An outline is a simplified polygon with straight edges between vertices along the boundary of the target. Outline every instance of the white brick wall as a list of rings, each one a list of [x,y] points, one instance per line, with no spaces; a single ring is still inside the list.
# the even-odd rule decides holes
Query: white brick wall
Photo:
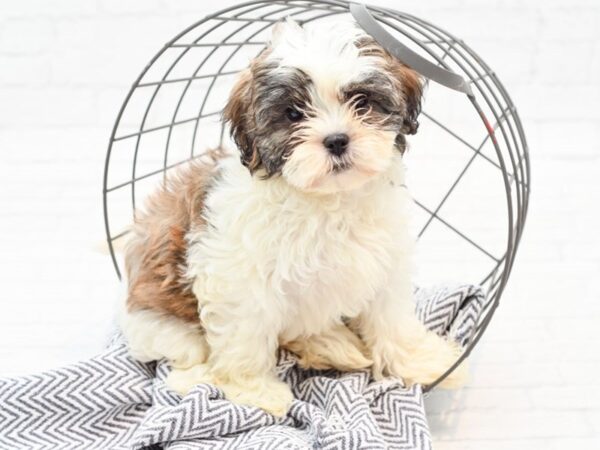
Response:
[[[521,250],[501,306],[489,330],[472,357],[472,379],[467,389],[454,393],[436,391],[427,400],[437,450],[600,449],[600,339],[597,332],[600,319],[600,286],[596,280],[600,271],[600,185],[597,180],[600,169],[600,9],[599,0],[439,0],[404,2],[378,0],[373,3],[394,7],[419,15],[465,39],[495,70],[506,85],[521,113],[531,148],[533,188],[529,218]],[[0,374],[33,372],[87,357],[100,348],[109,326],[117,288],[108,257],[94,252],[93,246],[104,238],[101,210],[101,180],[105,147],[116,112],[133,79],[162,44],[186,26],[212,10],[204,0],[23,0],[0,2],[0,271],[3,288],[0,292]],[[220,8],[237,2],[230,0],[218,2]]]

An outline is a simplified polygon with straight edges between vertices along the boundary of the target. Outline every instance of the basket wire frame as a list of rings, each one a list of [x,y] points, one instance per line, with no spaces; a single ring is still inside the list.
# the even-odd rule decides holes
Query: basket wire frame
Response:
[[[103,205],[105,229],[110,252],[117,275],[122,277],[113,244],[128,232],[115,233],[111,226],[111,196],[118,191],[129,190],[132,218],[136,218],[136,186],[143,180],[160,175],[164,181],[168,171],[201,156],[195,152],[201,119],[221,116],[221,110],[205,111],[210,92],[221,78],[239,73],[227,66],[241,49],[253,47],[258,53],[267,43],[259,36],[287,15],[302,24],[349,12],[349,3],[342,0],[253,0],[216,12],[185,29],[163,47],[151,60],[132,85],[121,107],[111,134],[105,163],[103,185]],[[368,6],[370,12],[377,21],[444,69],[458,71],[470,84],[475,95],[467,98],[479,117],[485,133],[479,145],[474,145],[436,117],[434,113],[424,110],[421,114],[446,134],[448,138],[466,147],[472,154],[434,209],[415,199],[415,204],[430,216],[417,234],[420,239],[433,223],[441,224],[491,260],[492,268],[480,282],[486,287],[487,302],[469,343],[459,360],[436,381],[424,389],[431,390],[454,370],[470,353],[480,339],[493,316],[510,275],[523,230],[528,207],[530,179],[530,168],[527,143],[521,122],[513,102],[494,71],[466,44],[449,33],[417,17],[388,8]],[[476,160],[485,161],[500,172],[506,200],[506,247],[500,256],[477,242],[439,213]],[[167,134],[161,168],[140,174],[138,170],[142,146],[142,137],[165,129]],[[184,85],[169,121],[155,126],[147,126],[150,112],[157,98],[167,85]],[[121,183],[109,184],[113,151],[117,144],[124,141],[134,142],[130,179]],[[134,131],[121,134],[123,115],[134,93],[150,90],[149,99]],[[173,163],[168,163],[174,129],[188,124],[193,125],[189,156]],[[178,114],[192,84],[197,81],[205,81],[209,83],[197,112],[193,117],[178,120]],[[193,49],[208,49],[189,76],[170,78],[171,74],[181,61]],[[146,80],[147,74],[167,51],[180,51],[159,79]],[[200,72],[217,50],[228,48],[231,52],[212,73],[204,74]],[[211,35],[224,29],[233,23],[239,24],[217,42],[210,42]],[[495,154],[491,156],[482,152],[484,146],[492,143]],[[225,125],[220,122],[220,145],[225,137]]]

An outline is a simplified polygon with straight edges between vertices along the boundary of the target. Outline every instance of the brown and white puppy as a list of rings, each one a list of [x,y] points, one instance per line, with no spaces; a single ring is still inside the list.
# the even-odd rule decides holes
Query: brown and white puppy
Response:
[[[231,401],[260,407],[276,415],[284,415],[292,402],[291,389],[274,374],[277,347],[283,345],[298,353],[306,366],[351,369],[372,365],[373,377],[400,376],[406,383],[432,383],[458,358],[461,349],[425,329],[414,314],[410,268],[412,245],[407,226],[409,197],[404,184],[402,157],[406,144],[405,135],[416,132],[422,86],[419,76],[387,53],[354,25],[342,23],[303,28],[289,21],[276,26],[271,43],[241,75],[223,112],[241,157],[231,157],[216,151],[175,176],[150,199],[146,212],[138,217],[126,256],[130,291],[121,324],[133,355],[142,361],[167,358],[174,368],[167,383],[183,395],[200,381],[217,384]],[[465,373],[457,370],[446,382],[456,385]]]

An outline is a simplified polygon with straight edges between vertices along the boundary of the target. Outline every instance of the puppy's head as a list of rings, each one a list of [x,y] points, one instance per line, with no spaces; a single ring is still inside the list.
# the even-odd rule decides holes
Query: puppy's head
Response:
[[[415,133],[418,126],[417,117],[420,111],[422,84],[418,75],[393,57],[356,26],[348,23],[328,24],[305,29],[288,20],[276,25],[269,45],[240,76],[224,110],[224,117],[229,122],[232,136],[240,150],[242,163],[253,173],[258,171],[263,177],[282,176],[287,182],[301,190],[319,192],[334,192],[356,189],[388,168],[396,152],[404,152],[406,144],[404,136]]]

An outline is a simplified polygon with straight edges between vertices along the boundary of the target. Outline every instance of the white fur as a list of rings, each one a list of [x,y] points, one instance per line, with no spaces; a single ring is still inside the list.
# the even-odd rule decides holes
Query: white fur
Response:
[[[288,21],[277,24],[271,40],[273,49],[268,58],[279,61],[279,69],[283,70],[287,67],[300,68],[314,79],[327,80],[332,84],[341,85],[359,79],[365,74],[377,69],[378,59],[369,57],[359,57],[359,49],[353,44],[357,39],[365,35],[364,31],[351,21],[319,22],[309,24],[303,28],[293,21]]]

